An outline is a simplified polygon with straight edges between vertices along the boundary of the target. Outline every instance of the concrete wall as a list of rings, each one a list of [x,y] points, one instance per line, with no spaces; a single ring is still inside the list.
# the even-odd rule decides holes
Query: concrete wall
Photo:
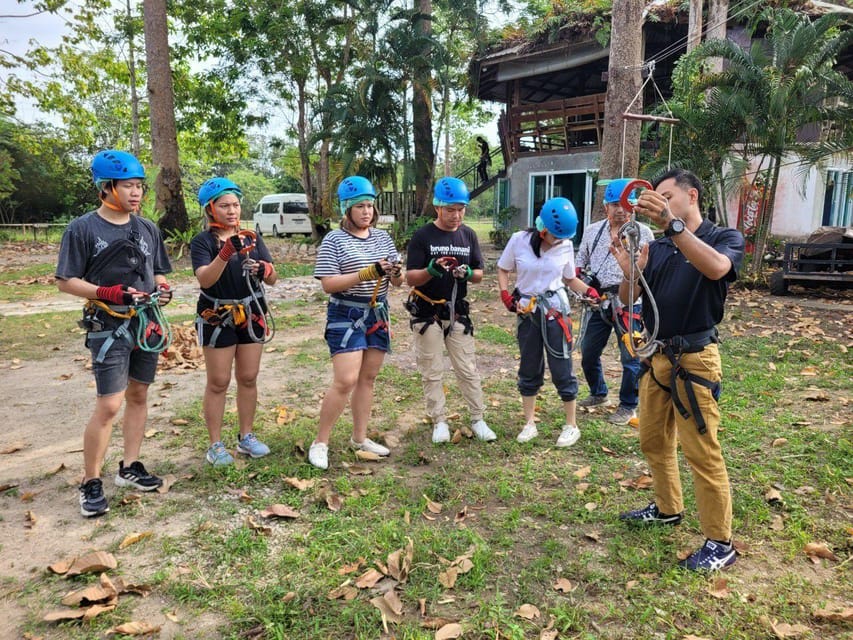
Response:
[[[813,231],[822,225],[827,176],[827,167],[849,172],[853,170],[853,163],[839,157],[828,163],[826,168],[812,167],[806,171],[793,157],[784,157],[780,174],[776,197],[771,234],[776,237],[786,239],[804,239]],[[740,207],[740,194],[734,193],[727,198],[726,204],[729,224],[734,227],[738,224]],[[754,159],[750,166],[753,171],[758,167],[758,161]]]
[[[518,207],[521,213],[511,222],[512,226],[519,228],[526,228],[528,224],[530,188],[530,181],[529,177],[531,173],[572,172],[597,172],[600,160],[600,153],[596,151],[580,153],[547,155],[521,158],[508,168],[508,178],[510,182],[510,205]],[[590,203],[585,201],[583,227],[588,224],[590,207]]]

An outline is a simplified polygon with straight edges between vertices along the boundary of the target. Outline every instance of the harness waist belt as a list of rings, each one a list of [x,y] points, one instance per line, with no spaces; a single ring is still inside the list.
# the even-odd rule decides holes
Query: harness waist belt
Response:
[[[718,332],[715,326],[710,329],[695,333],[675,336],[660,340],[664,347],[667,347],[676,352],[689,353],[702,351],[708,344],[719,342]]]

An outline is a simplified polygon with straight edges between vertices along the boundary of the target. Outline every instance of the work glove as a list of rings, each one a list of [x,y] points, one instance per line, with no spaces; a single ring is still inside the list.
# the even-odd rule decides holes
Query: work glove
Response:
[[[243,249],[243,244],[241,238],[237,235],[232,235],[224,243],[219,252],[218,257],[222,260],[227,263],[231,257]]]
[[[601,298],[600,294],[594,287],[589,287],[586,291],[584,295],[594,301],[600,302]]]
[[[432,258],[427,266],[427,270],[430,275],[437,278],[442,278],[447,271],[445,267],[438,262],[436,258]]]
[[[386,274],[380,262],[378,261],[366,267],[365,267],[358,271],[358,277],[359,281],[364,281],[377,280]]]
[[[112,286],[102,286],[97,288],[96,295],[98,299],[107,302],[118,305],[130,305],[134,304],[134,293],[128,291],[129,287],[126,285],[114,285]]]
[[[274,273],[274,266],[270,263],[263,260],[259,260],[256,264],[256,277],[262,280],[265,280],[269,277]]]
[[[517,301],[515,297],[510,294],[507,290],[501,290],[500,293],[501,300],[508,311],[513,312],[517,312]]]
[[[168,283],[163,282],[163,283],[158,284],[156,289],[159,294],[158,301],[159,306],[164,306],[168,304],[172,301],[173,294],[173,290]]]

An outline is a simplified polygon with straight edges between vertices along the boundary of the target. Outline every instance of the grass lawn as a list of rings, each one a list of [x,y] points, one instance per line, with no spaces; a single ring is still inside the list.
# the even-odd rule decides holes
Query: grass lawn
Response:
[[[179,480],[167,494],[132,498],[108,485],[111,513],[93,522],[69,516],[67,550],[97,548],[115,553],[120,566],[109,574],[150,586],[149,597],[121,596],[118,607],[85,623],[48,624],[40,620],[70,590],[98,583],[98,573],[71,579],[41,571],[0,570],[3,598],[27,612],[19,637],[76,639],[101,637],[118,623],[139,619],[169,624],[174,638],[369,639],[433,639],[439,627],[456,623],[465,639],[661,639],[852,638],[853,622],[821,612],[851,606],[853,448],[851,430],[853,320],[849,315],[774,303],[759,292],[737,292],[722,327],[724,375],[722,442],[732,483],[738,563],[721,575],[698,575],[677,569],[677,559],[702,543],[688,468],[682,466],[686,505],[685,520],[678,528],[630,528],[619,523],[617,514],[652,500],[635,429],[608,424],[605,411],[580,414],[581,441],[566,451],[552,447],[561,425],[561,405],[547,381],[538,407],[540,437],[524,445],[515,442],[522,414],[515,384],[516,352],[512,320],[493,299],[494,274],[473,295],[488,421],[500,439],[483,444],[460,433],[455,444],[432,445],[402,310],[395,314],[396,349],[379,374],[370,436],[386,442],[394,452],[388,461],[359,460],[347,446],[352,419],[346,411],[333,432],[327,473],[307,465],[305,451],[315,435],[319,402],[330,372],[328,352],[321,339],[323,304],[317,301],[275,306],[280,334],[265,355],[260,374],[266,383],[254,428],[274,453],[218,470],[202,463],[206,437],[199,396],[174,407],[174,417],[145,443],[146,459]],[[67,317],[29,316],[38,333],[16,328],[12,336],[22,359],[35,358],[39,341],[68,350],[80,338]],[[71,503],[69,485],[47,478],[27,480],[51,500]],[[468,419],[452,375],[445,378],[454,427],[465,427]],[[0,495],[2,512],[21,511],[21,496],[13,488]],[[264,518],[272,504],[291,507],[298,518]],[[803,550],[809,544],[825,545],[832,557],[810,559]],[[119,548],[126,534],[149,531],[151,535],[131,547]],[[234,433],[237,419],[229,399],[226,432]],[[610,383],[617,386],[617,373],[607,368]],[[491,221],[475,225],[487,234]]]

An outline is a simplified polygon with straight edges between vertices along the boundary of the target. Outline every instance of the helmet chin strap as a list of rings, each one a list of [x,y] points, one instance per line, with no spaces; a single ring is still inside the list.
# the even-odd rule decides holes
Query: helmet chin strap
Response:
[[[123,213],[127,212],[123,208],[108,201],[104,193],[103,188],[99,194],[99,198],[103,205],[112,210],[118,212]],[[110,181],[110,188],[113,198],[117,201],[119,201],[118,193],[115,187],[114,181]],[[135,212],[138,210],[134,209],[130,211]]]
[[[238,220],[237,225],[229,226],[218,223],[213,220],[213,201],[211,201],[206,205],[205,210],[206,214],[209,218],[208,224],[208,228],[217,229],[222,229],[236,232],[240,232],[240,225]]]

